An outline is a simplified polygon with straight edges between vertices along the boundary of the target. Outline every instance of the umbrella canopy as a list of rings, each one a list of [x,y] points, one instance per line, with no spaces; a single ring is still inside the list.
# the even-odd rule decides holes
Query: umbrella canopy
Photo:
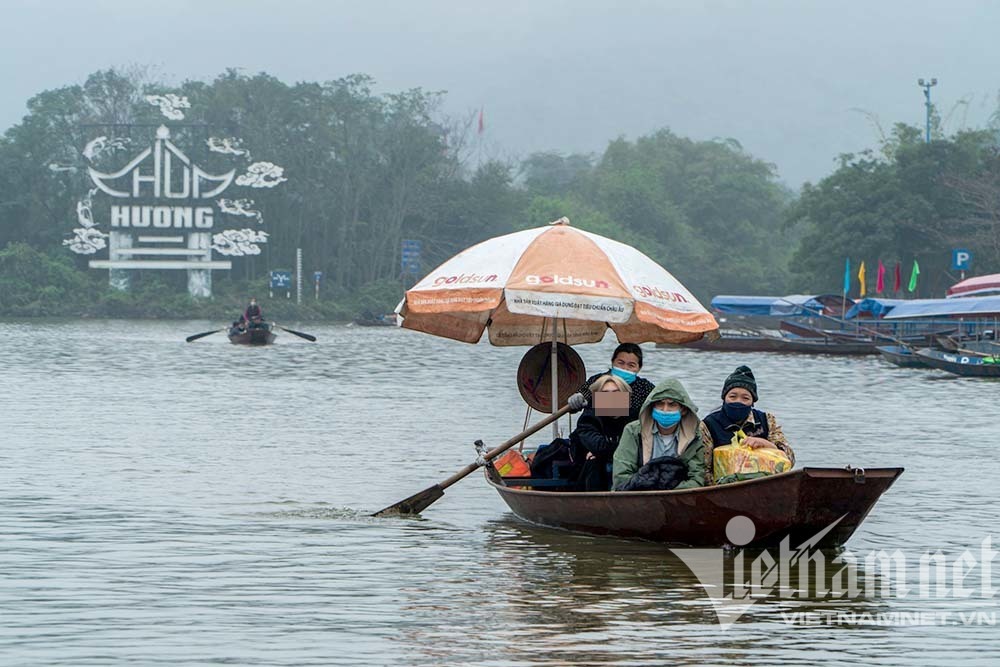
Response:
[[[620,341],[684,343],[719,329],[715,319],[671,273],[631,246],[569,226],[566,217],[550,225],[496,237],[465,250],[435,269],[408,291],[397,309],[403,327],[475,344],[488,326],[490,343],[497,346],[534,345],[550,332],[542,330],[546,320],[558,320],[558,338],[569,344],[599,342],[611,327]]]

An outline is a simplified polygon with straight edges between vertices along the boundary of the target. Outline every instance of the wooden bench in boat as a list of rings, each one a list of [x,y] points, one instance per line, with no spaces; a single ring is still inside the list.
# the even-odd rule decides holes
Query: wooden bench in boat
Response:
[[[504,486],[515,487],[526,487],[549,490],[564,490],[572,486],[572,481],[568,479],[556,478],[509,477],[504,477],[502,479]]]

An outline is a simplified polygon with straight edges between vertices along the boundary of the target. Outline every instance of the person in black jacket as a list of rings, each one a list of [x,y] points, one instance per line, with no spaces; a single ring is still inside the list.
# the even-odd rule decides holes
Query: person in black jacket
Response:
[[[568,402],[571,408],[571,412],[578,412],[591,403],[591,385],[600,377],[607,373],[623,380],[630,387],[630,411],[631,419],[638,419],[640,410],[646,398],[652,390],[654,385],[648,380],[638,376],[643,364],[643,354],[641,349],[636,343],[620,343],[613,352],[611,366],[608,371],[590,377],[577,392],[569,397]]]
[[[577,491],[609,491],[611,487],[611,465],[614,453],[626,424],[632,420],[630,416],[604,414],[605,410],[600,407],[590,406],[585,408],[570,436],[570,441],[574,460],[582,462],[576,480]],[[629,384],[619,377],[611,374],[605,374],[597,377],[589,387],[590,393],[617,392],[632,393]]]

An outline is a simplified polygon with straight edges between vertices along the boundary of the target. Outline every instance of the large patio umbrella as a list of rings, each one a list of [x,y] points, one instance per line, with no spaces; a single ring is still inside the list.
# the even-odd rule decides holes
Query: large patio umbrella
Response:
[[[477,343],[487,329],[490,342],[496,346],[533,345],[547,339],[552,341],[552,369],[556,368],[556,341],[572,344],[599,342],[610,327],[620,341],[678,343],[690,342],[718,329],[717,321],[673,275],[634,247],[572,227],[566,217],[548,225],[493,238],[467,249],[440,265],[408,291],[396,311],[403,327],[469,343]],[[552,405],[555,410],[558,380],[552,372]]]
[[[430,272],[406,293],[397,310],[403,327],[470,343],[478,342],[487,327],[492,345],[533,345],[539,342],[539,326],[542,320],[558,319],[561,339],[568,344],[599,342],[610,327],[620,340],[631,342],[683,343],[701,338],[706,333],[719,329],[715,319],[671,273],[631,246],[571,226],[565,217],[549,225],[495,237],[465,250]]]

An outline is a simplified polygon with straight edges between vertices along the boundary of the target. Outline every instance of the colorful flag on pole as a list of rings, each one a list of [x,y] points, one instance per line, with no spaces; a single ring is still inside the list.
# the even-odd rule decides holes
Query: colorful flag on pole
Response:
[[[485,128],[484,121],[484,110],[482,106],[481,108],[478,120],[478,134],[483,134]]]
[[[850,258],[845,258],[844,280],[843,283],[843,292],[845,295],[850,292],[851,283],[850,268]]]
[[[885,268],[881,260],[879,258],[878,263],[877,274],[876,293],[881,294],[884,290],[885,286],[884,282],[885,274]]]
[[[860,297],[864,297],[866,294],[865,276],[866,276],[865,264],[862,260],[859,270],[858,274],[858,278],[860,282]]]
[[[920,272],[918,263],[916,259],[914,259],[911,275],[909,280],[908,289],[909,292],[915,292],[917,285],[918,276]]]
[[[893,292],[898,293],[900,292],[902,287],[901,278],[901,262],[897,262],[895,268],[894,283],[894,287]]]

